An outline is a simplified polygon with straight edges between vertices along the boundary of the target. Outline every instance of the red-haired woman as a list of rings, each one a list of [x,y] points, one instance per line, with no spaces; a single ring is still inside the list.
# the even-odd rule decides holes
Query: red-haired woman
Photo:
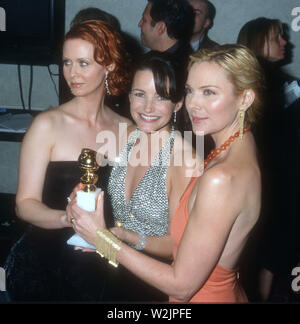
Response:
[[[81,254],[66,246],[66,240],[74,233],[66,213],[67,197],[80,179],[81,173],[77,165],[77,160],[82,148],[86,147],[98,151],[104,143],[97,143],[96,138],[99,131],[110,131],[116,140],[116,148],[120,147],[118,139],[124,137],[119,131],[119,123],[132,124],[129,120],[121,116],[105,105],[104,100],[107,94],[117,96],[127,91],[130,81],[130,75],[128,71],[128,58],[123,48],[119,34],[104,22],[91,20],[73,26],[66,36],[63,48],[63,68],[64,76],[74,98],[61,106],[50,109],[38,115],[25,136],[21,149],[18,185],[16,199],[16,210],[18,217],[31,224],[30,228],[14,246],[6,262],[7,288],[12,301],[29,301],[90,300],[101,299],[102,283],[97,279],[92,288],[85,280],[91,280],[91,273],[84,273],[85,269],[94,269],[91,258],[86,258]],[[86,291],[81,289],[86,286]]]

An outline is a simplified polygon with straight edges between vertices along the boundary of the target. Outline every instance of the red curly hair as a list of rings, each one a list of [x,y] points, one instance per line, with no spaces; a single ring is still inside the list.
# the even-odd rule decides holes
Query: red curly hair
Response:
[[[65,36],[65,40],[79,38],[92,43],[94,47],[94,58],[97,63],[103,66],[107,66],[114,64],[114,68],[108,75],[108,84],[111,95],[116,96],[120,95],[128,91],[130,84],[131,76],[129,68],[130,59],[128,53],[125,51],[121,37],[118,32],[113,29],[108,23],[100,20],[88,20],[74,25]]]

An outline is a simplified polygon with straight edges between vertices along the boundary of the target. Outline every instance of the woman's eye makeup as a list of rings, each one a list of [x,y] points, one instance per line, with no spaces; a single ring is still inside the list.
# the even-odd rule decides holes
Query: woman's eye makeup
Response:
[[[186,87],[185,90],[185,94],[189,94],[193,91],[188,87]]]
[[[132,94],[133,95],[137,97],[142,98],[144,97],[144,93],[139,91],[133,91]]]
[[[209,96],[207,95],[212,95],[216,93],[210,89],[204,89],[203,92],[203,94]]]
[[[81,61],[79,62],[80,66],[84,67],[88,66],[89,63],[86,61]]]
[[[71,61],[67,59],[64,59],[63,61],[63,65],[67,66],[71,64]]]

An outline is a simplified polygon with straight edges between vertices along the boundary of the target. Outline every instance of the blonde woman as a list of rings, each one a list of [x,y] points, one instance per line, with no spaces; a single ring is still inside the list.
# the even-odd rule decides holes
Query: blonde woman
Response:
[[[120,263],[143,280],[169,295],[171,301],[208,302],[246,302],[247,298],[238,281],[238,262],[248,237],[259,216],[261,200],[261,190],[260,171],[257,163],[255,142],[249,126],[254,123],[260,110],[260,91],[263,80],[261,69],[255,56],[246,47],[235,45],[226,45],[213,49],[201,50],[191,57],[188,79],[186,85],[186,106],[195,133],[203,132],[211,135],[217,148],[209,155],[204,164],[205,168],[203,175],[192,179],[181,199],[171,223],[171,235],[175,243],[173,254],[175,259],[172,265],[165,264],[140,253],[118,240],[114,234],[114,228],[110,231],[106,230],[101,207],[96,217],[86,214],[76,220],[75,230],[88,241],[96,246],[99,253],[113,263]],[[101,204],[103,198],[101,194],[99,202]]]

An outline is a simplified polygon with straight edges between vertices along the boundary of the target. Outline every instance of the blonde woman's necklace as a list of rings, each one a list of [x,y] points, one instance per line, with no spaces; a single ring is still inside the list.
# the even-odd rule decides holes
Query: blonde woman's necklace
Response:
[[[206,168],[208,164],[222,152],[226,150],[235,140],[235,139],[239,137],[240,133],[240,131],[237,131],[236,133],[231,136],[219,147],[215,149],[211,150],[207,157],[204,161],[204,168]],[[245,127],[244,126],[243,133],[244,134],[250,130],[250,126],[249,125]]]

